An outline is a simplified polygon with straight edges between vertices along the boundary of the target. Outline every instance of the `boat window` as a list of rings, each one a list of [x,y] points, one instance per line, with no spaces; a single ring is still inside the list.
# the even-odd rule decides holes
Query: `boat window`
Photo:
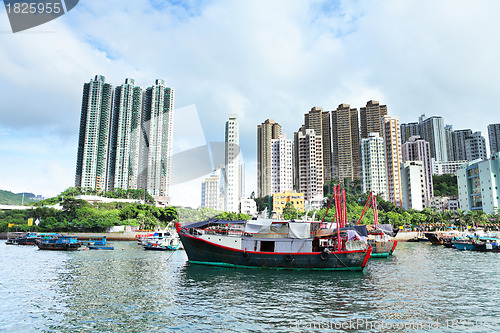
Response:
[[[260,251],[265,252],[274,252],[275,244],[275,242],[273,241],[261,241],[261,247]]]

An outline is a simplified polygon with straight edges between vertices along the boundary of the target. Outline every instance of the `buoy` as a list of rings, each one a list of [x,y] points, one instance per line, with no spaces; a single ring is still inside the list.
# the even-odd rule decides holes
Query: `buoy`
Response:
[[[122,251],[124,251],[124,248],[122,248]]]

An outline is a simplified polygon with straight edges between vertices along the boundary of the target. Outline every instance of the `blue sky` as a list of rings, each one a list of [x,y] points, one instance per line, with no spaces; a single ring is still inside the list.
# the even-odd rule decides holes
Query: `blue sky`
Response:
[[[108,82],[118,86],[129,76],[144,88],[160,77],[176,90],[176,108],[195,105],[204,136],[198,136],[194,141],[223,141],[224,123],[230,113],[237,113],[240,119],[242,152],[247,168],[247,193],[256,189],[256,126],[271,117],[281,124],[289,137],[301,126],[304,113],[315,105],[331,111],[343,102],[359,108],[372,98],[388,105],[389,114],[398,116],[402,122],[417,121],[419,114],[439,115],[456,129],[470,128],[485,133],[487,124],[500,122],[498,114],[500,44],[498,40],[500,3],[496,1],[290,1],[151,1],[83,0],[65,16],[22,33],[11,34],[4,7],[0,9],[0,189],[54,195],[73,185],[81,102],[82,85],[97,74],[105,75]],[[194,206],[199,204],[199,179],[183,188],[189,196],[173,198],[174,202]]]

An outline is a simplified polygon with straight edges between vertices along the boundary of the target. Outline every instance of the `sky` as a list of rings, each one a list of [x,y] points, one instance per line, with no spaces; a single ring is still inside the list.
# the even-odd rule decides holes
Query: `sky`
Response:
[[[455,129],[469,129],[482,132],[487,142],[487,124],[499,123],[500,31],[500,1],[393,0],[375,1],[269,0],[265,1],[155,0],[118,1],[82,0],[72,11],[46,24],[13,35],[3,4],[0,9],[0,189],[53,196],[74,184],[82,92],[83,85],[99,73],[115,86],[123,83],[126,78],[134,78],[139,86],[148,87],[159,78],[175,89],[174,152],[210,143],[223,141],[225,124],[229,114],[237,114],[240,122],[240,146],[246,169],[246,195],[256,190],[256,126],[270,117],[282,125],[282,131],[291,137],[303,123],[305,113],[315,106],[331,111],[344,102],[359,109],[372,99],[387,105],[389,114],[399,117],[401,122],[416,122],[420,114],[440,116]],[[201,177],[188,183],[177,185],[172,189],[172,203],[195,207],[200,205]]]

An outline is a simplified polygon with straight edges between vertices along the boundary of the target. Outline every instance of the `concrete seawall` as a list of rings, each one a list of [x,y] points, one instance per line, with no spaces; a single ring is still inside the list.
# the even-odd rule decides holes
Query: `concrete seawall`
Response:
[[[137,232],[125,232],[103,233],[71,233],[61,232],[60,234],[64,235],[73,236],[77,236],[79,240],[87,240],[93,237],[101,237],[106,236],[108,241],[135,241]],[[0,233],[0,239],[7,239],[7,233]]]

